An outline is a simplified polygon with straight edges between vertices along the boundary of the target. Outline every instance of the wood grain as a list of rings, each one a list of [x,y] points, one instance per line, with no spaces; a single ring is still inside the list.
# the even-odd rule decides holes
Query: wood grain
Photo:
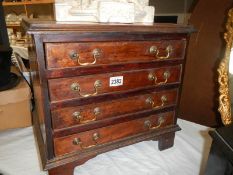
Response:
[[[177,88],[172,90],[159,92],[155,92],[148,94],[139,95],[131,97],[114,100],[106,101],[99,103],[95,103],[87,105],[81,106],[70,107],[60,108],[51,111],[52,115],[53,129],[60,129],[76,125],[88,124],[92,122],[125,114],[130,113],[151,109],[159,109],[168,106],[176,104]],[[82,120],[78,120],[74,116],[74,112],[79,112],[82,117]],[[152,98],[154,105],[152,108],[152,104],[147,103],[148,98]],[[165,96],[167,99],[163,106],[161,106],[163,103],[161,99],[162,96]],[[95,108],[99,108],[100,112],[99,114],[95,115]],[[153,108],[156,107],[158,108]]]
[[[149,116],[176,110],[176,106],[174,105],[170,105],[172,106],[167,106],[166,108],[162,108],[155,110],[150,109],[148,110],[133,113],[129,113],[101,120],[94,121],[88,124],[79,125],[75,125],[73,126],[60,129],[56,129],[53,134],[54,138],[63,137],[69,135],[74,135],[72,134],[83,132],[100,128],[115,124],[117,124],[130,121],[132,120],[141,119],[146,117]]]
[[[180,89],[181,85],[186,45],[189,33],[193,31],[193,27],[173,24],[155,24],[151,25],[133,24],[79,24],[33,21],[22,22],[22,24],[33,37],[33,45],[31,66],[33,82],[35,93],[36,109],[34,115],[34,123],[41,153],[42,161],[45,169],[52,175],[72,175],[74,167],[101,153],[146,140],[159,140],[159,149],[164,149],[173,145],[174,133],[180,129],[176,123],[176,114],[179,102]],[[92,50],[97,47],[101,49],[101,54],[94,66],[81,66],[75,61],[70,61],[68,57],[70,50],[75,50],[79,52],[81,62],[93,62]],[[159,56],[165,56],[167,47],[170,43],[173,47],[170,59],[160,60],[149,54],[148,50],[151,44],[156,45],[160,51]],[[76,111],[80,111],[85,120],[92,119],[95,107],[100,107],[101,112],[93,122],[81,124],[69,117]],[[77,91],[72,91],[70,87],[72,83],[80,83],[80,94],[95,93],[93,85],[97,79],[102,83],[95,96],[89,97],[81,97]],[[83,143],[82,148],[93,144],[92,134],[99,131],[100,137],[97,141],[97,146],[89,149],[81,149],[80,145],[73,145],[73,138],[80,138]],[[164,107],[153,109],[151,105],[145,105],[145,99],[152,95],[156,105],[161,104],[161,97],[166,93],[168,100]],[[166,117],[160,129],[151,131],[143,125],[148,118],[153,126],[158,125],[158,116]],[[124,82],[122,86],[114,87],[109,87],[109,78],[115,76],[124,76]],[[163,75],[165,71],[170,71],[170,75],[166,83],[155,85],[155,81],[148,80],[148,74],[152,73],[157,76],[157,83],[166,81]]]
[[[67,22],[45,21],[37,20],[25,19],[22,24],[22,25],[28,32],[33,34],[38,33],[40,34],[42,31],[44,34],[48,34],[51,32],[56,32],[56,34],[63,32],[63,34],[72,31],[90,33],[88,32],[95,33],[110,33],[110,34],[119,32],[128,34],[136,32],[141,32],[139,33],[145,32],[161,34],[177,34],[175,33],[184,34],[191,33],[195,31],[195,29],[191,26],[179,24],[173,24],[157,23],[153,24],[147,23],[149,24],[141,23],[128,24],[116,23],[100,23],[76,22]]]
[[[173,112],[168,112],[170,113],[167,113],[156,115],[141,119],[131,121],[119,124],[113,125],[112,125],[102,128],[81,133],[76,134],[65,137],[59,138],[55,138],[54,140],[54,144],[55,154],[56,156],[76,151],[81,151],[79,150],[86,149],[78,145],[73,144],[74,139],[78,138],[81,140],[83,147],[87,147],[91,145],[99,145],[116,140],[142,132],[147,132],[151,130],[144,125],[145,121],[150,121],[152,126],[152,127],[160,125],[157,123],[159,123],[158,118],[161,117],[165,120],[164,121],[161,126],[161,128],[164,126],[172,125],[173,123]],[[100,138],[96,140],[97,144],[93,140],[93,134],[96,134],[94,133],[98,133],[99,137]]]
[[[66,172],[73,172],[69,170],[65,171],[61,168],[59,167],[70,168],[76,164],[77,166],[94,157],[99,154],[105,153],[105,152],[120,148],[129,145],[143,141],[148,140],[158,140],[162,137],[159,136],[165,135],[171,133],[176,133],[174,132],[179,131],[182,129],[177,125],[172,125],[160,129],[156,131],[146,132],[141,133],[121,139],[120,140],[109,143],[103,145],[99,145],[99,146],[94,149],[96,150],[91,149],[80,152],[79,151],[69,154],[67,154],[63,156],[59,156],[50,161],[47,162],[46,170],[54,170],[51,172],[55,172],[60,175],[67,174]]]
[[[149,80],[147,76],[151,73],[157,77],[157,83],[163,82],[165,81],[164,74],[167,71],[171,72],[166,84],[174,83],[180,81],[181,67],[179,64],[179,66],[159,68],[158,69],[136,70],[138,71],[121,72],[108,74],[104,74],[85,76],[67,78],[55,79],[48,80],[50,94],[50,98],[51,102],[71,99],[78,98],[86,98],[79,95],[81,94],[91,94],[95,93],[94,85],[97,80],[101,80],[101,86],[98,90],[98,92],[95,96],[102,94],[112,93],[121,91],[132,90],[145,87],[152,86],[160,86],[153,80]],[[124,81],[122,86],[110,87],[109,82],[110,77],[115,77],[117,76],[123,76]],[[80,86],[80,92],[71,90],[71,85],[74,83],[78,83]]]
[[[156,60],[149,62],[139,62],[127,63],[115,64],[103,65],[99,65],[84,67],[85,66],[80,67],[76,67],[59,69],[52,69],[48,70],[48,69],[45,70],[46,76],[47,79],[51,79],[69,77],[84,75],[90,75],[108,73],[124,71],[136,70],[141,69],[147,69],[165,67],[179,65],[184,63],[184,59],[169,59],[171,60],[161,61]]]
[[[184,55],[185,40],[162,40],[155,42],[149,41],[147,42],[143,41],[121,42],[91,42],[69,43],[47,43],[45,46],[47,59],[47,65],[48,69],[60,68],[77,67],[83,66],[78,63],[79,60],[82,63],[91,63],[95,61],[93,54],[94,49],[99,49],[101,55],[96,58],[96,63],[93,65],[110,64],[133,62],[146,62],[156,60],[161,60],[160,57],[163,57],[170,53],[168,58],[163,60],[176,59],[183,59]],[[74,52],[79,55],[79,58],[73,59],[70,58],[70,53]],[[150,53],[150,47],[155,46],[157,49],[156,53]],[[170,45],[172,49],[170,52],[165,49]],[[92,66],[91,64],[84,66],[85,67]]]

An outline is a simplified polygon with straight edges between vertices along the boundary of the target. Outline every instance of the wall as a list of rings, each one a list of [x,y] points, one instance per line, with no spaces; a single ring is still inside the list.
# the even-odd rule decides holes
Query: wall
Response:
[[[192,6],[197,0],[159,0],[151,0],[149,4],[155,7],[155,15],[158,16],[178,16],[177,23],[182,24],[182,23],[187,24],[189,20],[191,14],[190,13]]]
[[[193,0],[187,0],[185,5],[185,0],[151,0],[151,5],[154,5],[156,9],[156,14],[177,14],[184,13],[193,9],[189,23],[194,26],[197,30],[191,37],[187,54],[187,60],[183,88],[179,113],[179,117],[197,123],[210,126],[217,126],[221,124],[221,118],[218,109],[218,83],[217,81],[218,77],[217,70],[220,61],[223,57],[225,42],[223,39],[223,34],[225,31],[225,23],[228,10],[233,5],[231,0],[201,0],[197,1]],[[193,3],[197,3],[194,9],[193,7]]]
[[[218,99],[219,95],[218,90],[218,76],[217,69],[219,65],[220,60],[223,58],[223,54],[225,50],[224,32],[226,31],[225,27],[226,19],[229,8],[231,8],[233,4],[232,0],[203,0],[205,1],[200,0],[195,7],[189,22],[198,30],[191,37],[187,54],[187,59],[186,66],[183,89],[181,99],[181,103],[179,115],[184,119],[195,122],[201,124],[211,126],[218,126],[221,120],[220,115],[218,111]]]
[[[155,12],[159,14],[160,13],[184,13],[188,11],[188,10],[185,9],[190,9],[191,6],[194,0],[185,0],[187,1],[183,0],[150,0],[150,5],[156,6],[155,7]],[[185,6],[186,4],[186,8]]]

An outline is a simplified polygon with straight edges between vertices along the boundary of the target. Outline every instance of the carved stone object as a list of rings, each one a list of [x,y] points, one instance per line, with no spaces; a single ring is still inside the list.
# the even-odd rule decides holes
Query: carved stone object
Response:
[[[56,0],[55,5],[55,13],[56,21],[71,21],[84,22],[82,21],[91,22],[108,22],[131,23],[138,22],[151,23],[154,21],[154,14],[155,10],[153,6],[149,6],[149,0],[91,0],[74,0],[70,1],[60,0]]]
[[[134,16],[135,18],[134,11],[134,4],[132,3],[111,2],[100,2],[99,5],[99,22],[115,22],[130,23],[134,23]],[[115,8],[110,8],[113,7]]]

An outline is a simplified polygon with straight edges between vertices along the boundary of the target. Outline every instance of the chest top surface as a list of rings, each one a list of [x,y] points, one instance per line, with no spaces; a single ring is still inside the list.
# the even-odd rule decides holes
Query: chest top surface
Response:
[[[126,24],[112,23],[82,23],[66,22],[46,21],[24,20],[22,24],[25,29],[31,34],[39,33],[64,32],[70,31],[71,32],[123,32],[127,32],[129,33],[134,32],[155,33],[190,33],[194,32],[194,28],[191,26],[177,24],[153,23],[155,24],[145,23]]]

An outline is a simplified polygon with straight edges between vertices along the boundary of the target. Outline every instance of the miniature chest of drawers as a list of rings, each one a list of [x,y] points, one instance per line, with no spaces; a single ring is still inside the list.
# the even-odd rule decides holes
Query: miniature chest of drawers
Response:
[[[147,140],[158,140],[160,151],[173,146],[175,134],[180,129],[176,122],[176,116],[184,71],[185,55],[189,34],[193,31],[191,27],[173,24],[156,24],[150,25],[134,24],[130,25],[120,24],[77,24],[49,22],[36,22],[24,21],[23,25],[32,36],[33,44],[30,50],[30,65],[36,106],[33,116],[33,121],[44,169],[48,170],[50,175],[71,175],[75,166],[79,165],[99,154],[128,145]]]

